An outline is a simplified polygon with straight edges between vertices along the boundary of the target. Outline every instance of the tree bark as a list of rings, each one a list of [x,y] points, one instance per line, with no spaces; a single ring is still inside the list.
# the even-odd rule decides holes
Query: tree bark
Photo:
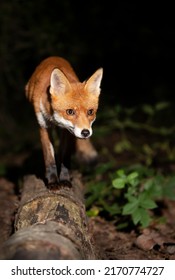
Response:
[[[80,174],[74,173],[71,179],[71,187],[65,183],[60,184],[58,189],[52,190],[47,189],[43,181],[32,175],[25,177],[23,183],[22,195],[15,222],[15,232],[3,245],[0,251],[0,259],[50,259],[54,260],[58,259],[62,260],[69,259],[95,259],[95,256],[88,227],[88,225],[83,198],[83,185],[80,179]]]
[[[18,200],[14,190],[15,188],[14,184],[4,178],[0,178],[0,246],[7,240],[12,233],[13,229],[13,225],[15,214],[15,213],[17,210],[18,204]]]

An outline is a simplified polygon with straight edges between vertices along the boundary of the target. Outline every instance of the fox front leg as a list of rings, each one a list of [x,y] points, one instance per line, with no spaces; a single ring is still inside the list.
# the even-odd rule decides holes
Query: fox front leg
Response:
[[[53,146],[50,140],[48,131],[46,128],[42,127],[40,127],[40,135],[43,152],[45,165],[45,175],[49,186],[56,185],[57,185],[59,181],[58,178],[57,169],[54,152]]]

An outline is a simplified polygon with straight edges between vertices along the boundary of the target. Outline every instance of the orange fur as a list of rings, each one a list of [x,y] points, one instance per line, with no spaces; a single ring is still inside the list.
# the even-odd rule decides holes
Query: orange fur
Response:
[[[92,124],[95,119],[98,106],[100,91],[100,87],[102,76],[102,68],[98,69],[90,78],[83,82],[80,82],[72,67],[67,60],[60,57],[49,57],[41,62],[37,67],[26,85],[26,95],[30,102],[33,104],[35,112],[40,128],[41,141],[43,149],[46,171],[46,176],[49,183],[57,181],[57,175],[53,147],[49,137],[47,129],[50,125],[55,124],[68,130],[75,136],[78,138],[89,138],[92,134]],[[86,141],[88,154],[89,152],[89,146],[94,156],[94,149],[89,140]],[[77,140],[77,149],[82,152],[81,144],[82,142]],[[84,154],[88,157],[85,149]],[[91,157],[91,152],[88,156]]]

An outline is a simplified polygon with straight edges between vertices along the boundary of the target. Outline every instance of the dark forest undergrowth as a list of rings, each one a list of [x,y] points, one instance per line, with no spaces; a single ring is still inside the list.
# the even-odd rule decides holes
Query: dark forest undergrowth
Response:
[[[97,166],[78,166],[74,157],[72,168],[81,171],[85,188],[85,200],[90,229],[95,247],[100,259],[175,259],[175,224],[174,220],[175,210],[175,158],[173,108],[169,103],[160,103],[153,106],[144,104],[133,108],[125,108],[118,106],[112,109],[101,106],[94,128],[94,133],[92,140],[99,153],[99,160]],[[5,230],[1,235],[1,243],[13,232],[13,220],[20,196],[21,181],[26,174],[35,174],[42,179],[44,169],[39,138],[35,120],[32,118],[27,127],[21,125],[19,133],[14,134],[1,143],[2,151],[0,170],[0,201],[1,231],[5,223],[4,207],[12,219],[5,226]],[[60,145],[56,139],[56,146]]]

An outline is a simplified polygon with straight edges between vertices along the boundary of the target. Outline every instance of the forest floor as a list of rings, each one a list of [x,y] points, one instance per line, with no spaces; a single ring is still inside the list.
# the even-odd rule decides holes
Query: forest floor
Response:
[[[157,218],[155,218],[148,226],[142,227],[129,222],[127,226],[122,229],[120,226],[120,222],[122,223],[123,216],[111,215],[103,210],[95,217],[90,217],[90,227],[93,234],[94,241],[100,258],[102,259],[133,260],[137,259],[142,260],[175,260],[175,254],[175,200],[170,198],[162,197],[158,203],[158,207],[154,210]],[[152,163],[159,172],[172,175],[173,177],[175,165],[172,161],[163,160],[158,157],[166,156],[158,153],[154,157],[154,163]],[[138,158],[131,152],[124,151],[119,156],[115,155],[116,163],[114,169],[131,166],[134,162],[138,164]],[[117,143],[122,135],[113,132],[108,139],[104,139],[99,142],[105,143],[106,147],[108,146],[108,158],[112,147],[114,147],[113,143]],[[137,143],[144,140],[141,136],[138,142],[137,136],[134,137],[137,145],[141,145],[144,143]],[[175,183],[173,178],[173,188],[175,193]],[[150,137],[148,141],[153,141]],[[98,205],[97,201],[96,205]]]
[[[163,196],[158,202],[158,207],[154,210],[150,210],[150,214],[154,212],[159,219],[153,219],[149,226],[143,227],[138,224],[136,226],[130,219],[124,228],[119,226],[126,220],[121,214],[117,215],[103,209],[98,199],[88,205],[88,211],[92,213],[89,216],[89,227],[96,252],[99,259],[114,260],[133,260],[137,259],[144,260],[175,260],[175,200]],[[122,129],[115,128],[102,133],[98,132],[98,136],[94,137],[93,141],[99,153],[99,161],[98,166],[103,166],[107,163],[112,162],[112,166],[102,172],[95,175],[96,167],[90,168],[88,172],[82,170],[84,184],[89,186],[89,180],[94,183],[94,188],[98,181],[109,182],[110,177],[108,173],[112,173],[116,170],[130,166],[138,163],[155,169],[164,174],[172,176],[175,172],[175,161],[173,156],[174,150],[173,146],[169,144],[165,145],[165,143],[169,143],[165,136],[161,137],[159,135],[125,129],[124,134]],[[20,197],[20,191],[22,178],[26,175],[32,173],[42,177],[44,168],[42,160],[42,154],[39,139],[35,136],[38,141],[31,149],[30,145],[24,147],[13,152],[4,152],[1,158],[0,196],[0,243],[4,242],[14,232],[13,225],[14,219]],[[93,195],[86,190],[85,200]],[[133,143],[138,150],[137,152],[128,143]],[[29,138],[33,139],[33,135],[36,131],[31,133]],[[13,140],[18,141],[18,135],[16,135]],[[7,139],[6,144],[11,143],[11,139]],[[175,181],[173,178],[173,188],[175,191]],[[164,142],[164,147],[159,144]],[[110,203],[110,199],[106,202]]]

